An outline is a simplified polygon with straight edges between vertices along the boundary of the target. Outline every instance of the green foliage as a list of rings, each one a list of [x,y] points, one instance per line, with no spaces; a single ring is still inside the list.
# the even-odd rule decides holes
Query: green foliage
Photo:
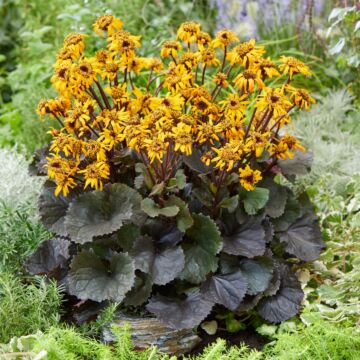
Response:
[[[194,356],[183,356],[184,360],[304,360],[322,360],[326,359],[337,360],[357,360],[360,355],[360,333],[354,328],[342,328],[318,319],[313,325],[303,328],[301,332],[296,332],[283,330],[275,335],[276,341],[269,344],[261,351],[251,350],[243,344],[229,348],[224,340],[220,339],[208,346],[201,354]],[[104,360],[176,360],[176,358],[158,352],[155,347],[151,347],[145,351],[134,351],[130,334],[131,329],[114,327],[113,332],[116,338],[113,347],[109,347],[95,340],[82,335],[73,328],[65,328],[53,327],[43,333],[38,332],[33,335],[13,338],[10,343],[0,346],[0,354],[7,356],[16,353],[23,354],[23,359],[30,360],[36,357],[51,360],[69,359],[69,360],[82,358]]]
[[[0,320],[1,324],[0,333],[0,342],[8,342],[12,336],[20,336],[29,334],[38,330],[44,330],[58,323],[61,300],[61,296],[55,282],[47,282],[41,278],[36,278],[34,283],[27,284],[25,278],[23,283],[21,279],[7,273],[0,273]]]
[[[14,210],[0,205],[0,246],[1,250],[0,255],[0,271],[16,271],[21,269],[26,259],[40,244],[43,241],[50,237],[50,233],[36,220],[31,219],[26,211],[20,210]]]
[[[360,78],[359,74],[360,64],[359,45],[360,47],[360,10],[354,2],[354,6],[333,8],[328,18],[330,26],[327,30],[326,37],[327,35],[329,46],[329,55],[335,57],[338,67],[343,70],[344,74],[343,76],[349,84],[352,91],[359,99],[360,93],[360,88],[358,84]]]

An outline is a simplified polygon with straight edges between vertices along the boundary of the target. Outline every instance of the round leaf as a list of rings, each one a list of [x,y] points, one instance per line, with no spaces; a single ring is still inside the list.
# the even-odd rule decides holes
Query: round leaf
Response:
[[[244,204],[244,207],[247,214],[251,215],[255,215],[258,211],[264,207],[268,200],[269,196],[269,190],[265,188],[256,187],[253,191],[245,191],[241,192],[241,198]]]
[[[134,257],[135,263],[135,267],[150,275],[154,283],[158,285],[164,285],[173,280],[183,270],[185,261],[183,250],[179,246],[156,251],[153,241],[150,237],[144,236],[137,239],[131,252]]]
[[[176,329],[189,329],[200,324],[203,319],[209,314],[213,306],[213,302],[206,300],[204,296],[201,293],[197,292],[188,296],[186,300],[182,301],[177,301],[161,296],[156,296],[150,299],[149,303],[146,307],[148,311],[155,314],[159,320],[167,326]]]
[[[98,190],[85,193],[77,198],[70,205],[66,216],[65,225],[72,240],[78,243],[90,242],[94,237],[109,234],[121,228],[124,223],[132,221],[135,222],[140,222],[140,204],[141,196],[134,190],[124,184],[115,183],[117,184],[109,184],[105,186],[103,191]]]
[[[248,284],[248,288],[247,293],[250,295],[255,295],[266,290],[269,285],[273,275],[273,270],[272,261],[268,258],[262,257],[255,260],[251,260],[245,259],[240,262],[240,267],[244,275],[247,279]]]
[[[124,299],[126,293],[131,290],[134,284],[135,276],[134,272],[135,270],[134,261],[125,253],[114,254],[110,259],[108,264],[93,253],[89,251],[82,251],[72,261],[68,279],[69,293],[76,296],[80,299],[89,299],[100,302],[106,300],[110,300],[120,302]]]
[[[285,321],[294,316],[300,311],[301,303],[304,295],[299,282],[296,277],[291,271],[288,266],[281,263],[279,268],[281,279],[281,285],[279,290],[275,295],[264,298],[259,303],[257,309],[261,317],[273,323],[279,323]]]
[[[61,193],[56,197],[54,193],[56,185],[50,181],[46,181],[43,186],[41,194],[39,198],[39,211],[41,220],[45,227],[49,230],[59,235],[66,236],[67,232],[65,225],[65,218],[66,212],[73,197],[71,194],[67,197],[64,197]]]
[[[282,243],[285,243],[285,250],[290,254],[294,255],[303,261],[312,261],[318,258],[325,245],[321,236],[321,231],[317,222],[317,218],[314,214],[308,213],[297,219],[286,231],[278,233],[279,238]]]
[[[141,209],[149,216],[153,218],[158,216],[161,215],[168,217],[173,217],[177,215],[179,211],[179,207],[175,206],[169,206],[161,208],[151,199],[147,198],[142,200],[141,205]]]
[[[256,218],[250,218],[248,221],[236,228],[236,229],[232,234],[228,236],[224,236],[224,242],[223,251],[229,254],[233,255],[244,256],[249,258],[253,258],[255,256],[260,256],[264,254],[266,245],[265,236],[265,232],[261,224],[261,220]]]
[[[208,273],[216,271],[218,264],[218,260],[216,256],[220,251],[222,247],[222,242],[219,230],[214,222],[209,217],[202,214],[193,214],[194,223],[193,226],[187,230],[186,235],[192,240],[192,244],[187,244],[183,246],[185,255],[185,267],[183,271],[180,275],[180,278],[196,284],[205,280]]]
[[[220,275],[215,275],[210,278],[203,284],[201,288],[201,292],[205,295],[207,299],[224,306],[231,310],[235,311],[238,307],[243,299],[246,293],[247,289],[247,279],[240,270],[232,273]]]

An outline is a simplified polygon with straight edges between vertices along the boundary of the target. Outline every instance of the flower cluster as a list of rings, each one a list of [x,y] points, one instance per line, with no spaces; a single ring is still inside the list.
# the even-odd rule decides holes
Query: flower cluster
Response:
[[[178,30],[177,39],[163,42],[159,57],[141,57],[136,54],[141,45],[141,37],[133,35],[123,29],[123,23],[111,14],[98,17],[93,30],[104,39],[104,48],[89,57],[85,53],[85,35],[74,33],[67,36],[54,64],[55,73],[50,80],[60,96],[54,99],[41,100],[38,107],[39,116],[49,115],[60,123],[61,128],[52,128],[50,132],[53,137],[46,165],[48,176],[56,182],[56,194],[68,195],[70,190],[78,186],[102,189],[104,183],[114,182],[118,173],[117,165],[120,155],[129,152],[138,162],[142,162],[153,185],[168,182],[183,163],[184,158],[192,156],[196,151],[204,166],[210,167],[212,179],[219,185],[231,173],[237,174],[241,186],[248,191],[253,190],[267,167],[258,163],[275,164],[278,159],[292,158],[295,150],[304,150],[298,140],[282,128],[291,122],[290,113],[295,107],[307,110],[314,101],[306,90],[293,87],[290,83],[297,74],[310,75],[309,67],[295,58],[282,56],[278,63],[265,56],[265,48],[254,41],[240,42],[234,33],[228,30],[220,30],[214,38],[202,31],[199,24],[192,22],[183,23]],[[278,86],[270,86],[269,82]]]

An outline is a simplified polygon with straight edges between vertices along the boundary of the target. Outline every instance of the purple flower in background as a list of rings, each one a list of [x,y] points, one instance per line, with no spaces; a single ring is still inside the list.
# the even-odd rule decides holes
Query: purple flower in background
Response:
[[[310,6],[312,7],[312,16],[318,16],[323,11],[325,0],[302,0],[298,1],[290,0],[211,0],[212,6],[216,7],[218,11],[217,30],[224,28],[229,28],[236,32],[240,37],[245,38],[259,37],[259,27],[261,26],[269,30],[274,27],[283,25],[288,23],[297,24],[298,22]]]

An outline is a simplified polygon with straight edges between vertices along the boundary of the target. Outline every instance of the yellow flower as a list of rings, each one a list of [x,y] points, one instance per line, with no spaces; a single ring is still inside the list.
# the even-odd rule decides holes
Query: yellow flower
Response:
[[[179,39],[184,41],[188,43],[196,42],[197,40],[197,35],[199,34],[200,30],[200,24],[193,22],[186,22],[182,24],[181,25],[179,29],[178,28],[177,36]]]
[[[126,57],[122,59],[122,68],[126,68],[128,72],[132,71],[136,73],[137,74],[139,74],[143,68],[146,68],[147,64],[147,60],[144,58],[133,56],[135,57]]]
[[[57,186],[56,185],[55,192],[54,191],[56,197],[57,196],[62,192],[65,197],[69,194],[70,190],[77,186],[77,185],[74,179],[69,175],[61,175],[57,177],[55,181]]]
[[[234,47],[227,55],[227,59],[231,65],[238,64],[247,67],[254,63],[254,62],[258,61],[265,52],[264,47],[255,45],[255,40],[251,39],[250,41],[242,43]]]
[[[101,134],[101,135],[98,139],[98,140],[106,150],[110,150],[114,148],[117,144],[121,142],[125,139],[125,135],[122,130],[124,129],[119,126],[120,125],[116,125],[111,129],[104,129]]]
[[[118,84],[120,85],[105,88],[105,90],[104,91],[110,95],[115,105],[123,106],[129,101],[129,97],[130,95],[127,91],[127,87],[126,83],[122,84]]]
[[[175,144],[175,151],[179,151],[189,156],[192,152],[192,145],[193,141],[191,133],[192,128],[188,125],[183,123],[179,123],[176,127],[173,127],[172,132],[172,136],[174,140]]]
[[[246,108],[249,103],[250,102],[245,99],[247,99],[247,95],[243,95],[239,96],[239,95],[235,93],[236,94],[229,94],[226,100],[220,101],[219,104],[222,105],[223,111],[224,109],[224,114],[232,119],[236,120],[240,120],[243,118]]]
[[[168,93],[165,98],[161,98],[157,97],[151,98],[150,103],[150,108],[153,110],[160,108],[163,110],[167,111],[174,110],[178,111],[182,110],[184,103],[184,98],[180,95],[182,94],[174,94]]]
[[[227,29],[223,29],[216,33],[216,36],[212,44],[213,47],[215,48],[220,47],[223,49],[229,45],[229,44],[234,42],[238,42],[239,40],[235,33],[234,32]]]
[[[225,166],[226,168],[227,173],[228,172],[232,170],[235,164],[235,162],[239,160],[240,158],[237,147],[230,143],[226,143],[223,147],[219,148],[212,147],[212,150],[218,155],[212,159],[211,162],[216,162],[215,167],[220,168],[218,169],[223,170]]]
[[[108,35],[112,35],[116,30],[120,30],[123,26],[123,24],[121,20],[117,18],[110,14],[106,14],[97,18],[96,22],[93,24],[93,28],[95,33],[101,36],[104,36],[104,32],[108,32]]]
[[[120,66],[118,62],[114,60],[109,60],[111,61],[107,61],[104,65],[104,69],[101,71],[100,72],[101,77],[104,79],[110,80],[114,80],[115,79],[120,68]]]
[[[276,64],[268,58],[259,58],[254,64],[254,68],[258,70],[260,73],[260,75],[264,80],[266,77],[271,78],[274,76],[278,77],[280,74],[276,68]]]
[[[211,43],[211,36],[206,32],[200,31],[197,35],[197,42],[196,40],[199,50],[202,50]]]
[[[70,76],[71,64],[68,62],[62,62],[61,64],[55,67],[55,73],[51,78],[51,82],[56,90],[61,94],[68,96],[69,94]]]
[[[193,75],[185,71],[184,67],[182,66],[176,66],[168,70],[170,71],[165,75],[164,86],[166,88],[173,92],[179,92],[179,91],[190,87],[190,82],[192,81]]]
[[[164,65],[160,58],[144,58],[145,64],[145,68],[153,70],[154,72],[159,73],[164,67]]]
[[[281,56],[280,59],[282,63],[279,67],[283,74],[285,75],[289,74],[290,79],[292,79],[293,75],[300,73],[306,76],[310,76],[311,72],[308,66],[299,60],[293,57],[291,57]]]
[[[203,63],[208,66],[219,66],[220,64],[219,58],[218,60],[216,57],[216,56],[214,48],[209,47],[209,48],[204,49],[200,52]]]
[[[162,134],[158,134],[158,136],[154,138],[148,139],[144,139],[144,143],[150,163],[154,162],[155,158],[156,159],[160,162],[161,162],[168,147],[169,143],[165,141],[165,136]]]
[[[247,140],[246,147],[250,149],[255,152],[255,155],[257,158],[261,156],[268,143],[269,139],[269,133],[262,133],[255,131],[253,131]]]
[[[211,119],[207,120],[209,121],[203,122],[197,125],[197,137],[196,141],[200,143],[201,144],[205,142],[208,142],[213,145],[214,144],[214,140],[219,141],[219,137],[218,137],[217,133],[221,131],[221,126],[217,125],[214,125]]]
[[[79,58],[83,53],[85,46],[83,39],[84,41],[84,36],[83,34],[75,33],[70,33],[64,40],[64,48],[65,48],[71,51],[73,59],[74,58]]]
[[[286,88],[287,91],[290,92],[290,97],[293,101],[295,105],[302,109],[303,107],[306,111],[310,109],[311,104],[315,103],[315,101],[310,95],[308,91],[304,89],[299,89],[292,87],[288,85]]]
[[[230,85],[229,84],[227,80],[228,77],[227,76],[225,73],[220,72],[216,74],[214,78],[214,83],[218,86],[222,86],[220,87],[226,88]]]
[[[93,84],[97,77],[95,69],[90,61],[86,59],[84,59],[76,65],[73,65],[72,74],[73,74],[75,79],[75,83],[73,85],[73,90],[75,90],[78,86],[88,88]]]
[[[116,54],[119,52],[124,55],[132,55],[133,51],[137,48],[141,47],[141,43],[140,42],[141,36],[134,36],[132,35],[128,32],[124,30],[118,30],[120,31],[116,32],[109,36],[108,40],[109,42],[109,50]]]
[[[292,105],[288,98],[285,96],[282,89],[274,88],[265,88],[263,92],[259,96],[256,104],[256,108],[260,111],[267,109],[271,112],[274,117],[278,117],[278,116],[287,114],[287,111]]]
[[[201,160],[205,165],[210,166],[212,158],[213,158],[213,155],[212,151],[208,151],[206,152],[201,156]]]
[[[253,92],[254,92],[256,84],[259,89],[264,89],[265,85],[260,77],[258,73],[252,70],[245,70],[245,71],[236,76],[233,81],[235,85],[238,89],[243,91],[244,93]]]
[[[245,168],[241,168],[239,169],[240,179],[240,183],[244,188],[245,190],[250,191],[254,190],[255,186],[262,178],[261,172],[259,170],[255,170],[251,169],[249,165],[245,165],[247,166]]]
[[[177,41],[166,41],[162,46],[160,54],[162,58],[171,57],[172,57],[176,58],[179,50],[181,49],[181,44]]]
[[[110,176],[110,168],[108,164],[106,162],[102,161],[98,161],[91,164],[87,165],[85,169],[83,170],[78,171],[79,174],[83,174],[84,177],[86,181],[85,182],[84,189],[85,189],[89,186],[97,190],[98,189],[102,190],[103,188],[103,182],[104,180],[108,180]]]
[[[82,153],[84,154],[85,158],[92,160],[96,159],[98,161],[106,161],[106,151],[99,141],[98,143],[98,141],[91,139],[82,142]]]

